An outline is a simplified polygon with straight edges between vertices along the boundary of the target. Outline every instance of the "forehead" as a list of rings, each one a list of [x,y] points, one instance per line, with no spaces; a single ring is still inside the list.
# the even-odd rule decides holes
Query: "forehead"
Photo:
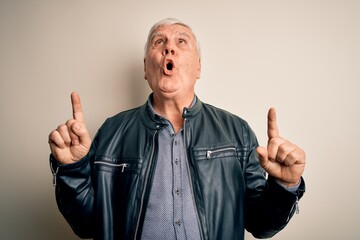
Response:
[[[186,36],[192,39],[194,38],[193,35],[192,31],[187,27],[179,24],[175,24],[171,25],[163,25],[158,27],[154,30],[152,34],[152,38],[159,35],[164,35],[168,36],[175,35],[181,35]]]

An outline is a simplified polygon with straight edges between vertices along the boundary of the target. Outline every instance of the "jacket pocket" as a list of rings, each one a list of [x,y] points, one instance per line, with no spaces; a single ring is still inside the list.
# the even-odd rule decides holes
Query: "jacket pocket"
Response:
[[[137,174],[139,175],[142,164],[142,160],[139,158],[131,158],[115,159],[103,156],[97,156],[96,158],[95,156],[94,167],[95,171],[103,171],[112,173],[116,175]]]
[[[223,177],[224,174],[229,176],[229,173],[234,174],[235,178],[244,178],[244,171],[248,155],[248,149],[244,147],[238,147],[234,144],[230,143],[228,144],[222,144],[210,146],[200,147],[193,147],[191,152],[193,161],[197,169],[197,171],[200,177],[207,179],[211,178],[211,176],[215,177]]]
[[[228,144],[221,144],[210,146],[192,148],[192,159],[194,163],[194,170],[199,190],[204,197],[201,199],[205,213],[208,222],[209,236],[215,236],[219,233],[228,231],[227,226],[239,226],[243,221],[243,216],[244,196],[246,189],[243,167],[245,156],[247,149],[235,145],[230,143]]]
[[[210,160],[220,159],[235,158],[242,164],[246,160],[248,152],[248,149],[244,147],[241,148],[237,147],[233,144],[223,144],[225,145],[220,145],[201,147],[194,147],[192,150],[193,159],[194,159],[196,163],[197,161]]]
[[[136,215],[139,210],[139,206],[138,202],[140,191],[139,185],[141,181],[141,170],[143,159],[141,158],[110,158],[106,156],[96,156],[93,164],[94,171],[93,176],[93,180],[95,196],[95,215],[96,220],[95,224],[102,232],[98,233],[101,239],[127,239],[131,229],[135,223],[134,220]],[[113,227],[109,228],[109,223]]]
[[[206,150],[206,159],[213,159],[227,157],[235,156],[236,158],[236,153],[237,149],[234,147],[221,147],[223,148],[219,148]]]

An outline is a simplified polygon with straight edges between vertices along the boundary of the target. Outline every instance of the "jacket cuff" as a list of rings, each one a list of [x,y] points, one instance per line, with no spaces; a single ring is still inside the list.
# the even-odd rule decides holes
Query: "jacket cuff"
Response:
[[[306,189],[305,186],[305,182],[303,178],[304,177],[301,177],[300,182],[298,186],[295,187],[297,188],[291,189],[287,188],[280,184],[278,182],[275,177],[269,176],[268,179],[268,183],[269,189],[273,192],[281,194],[291,194],[297,196],[298,199],[300,199],[303,195]]]
[[[56,159],[52,154],[50,154],[49,159],[50,168],[53,176],[53,185],[55,186],[57,185],[57,181],[58,175],[62,175],[62,173],[78,171],[76,170],[81,169],[87,164],[88,160],[88,155],[87,155],[82,159],[76,162],[69,164],[63,164]]]
[[[69,169],[75,169],[82,166],[84,163],[85,165],[86,160],[88,156],[87,154],[84,158],[83,158],[76,162],[68,164],[63,164],[56,159],[51,153],[49,157],[50,165],[51,167],[55,169],[56,167],[60,167],[60,168],[65,170]]]

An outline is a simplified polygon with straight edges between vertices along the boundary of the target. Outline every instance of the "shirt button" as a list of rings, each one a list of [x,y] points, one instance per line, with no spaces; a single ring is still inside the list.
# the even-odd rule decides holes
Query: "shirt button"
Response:
[[[179,226],[181,226],[181,222],[179,218],[178,220],[175,221],[175,224]]]
[[[174,143],[175,145],[176,147],[178,143],[178,142],[176,139]]]
[[[180,164],[179,163],[178,159],[176,159],[175,162],[176,165]]]
[[[180,195],[180,189],[178,187],[175,192],[177,195]]]

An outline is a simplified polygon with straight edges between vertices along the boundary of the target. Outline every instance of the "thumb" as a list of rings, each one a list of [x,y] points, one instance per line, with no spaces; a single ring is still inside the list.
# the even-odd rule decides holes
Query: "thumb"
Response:
[[[262,167],[266,170],[266,166],[268,163],[269,162],[268,153],[267,149],[265,147],[261,147],[261,146],[256,148],[256,152],[258,153],[259,157],[259,162]]]
[[[77,140],[78,141],[77,143],[82,145],[88,148],[91,144],[91,140],[90,135],[87,129],[85,124],[82,122],[77,121],[75,122],[74,122],[71,128],[73,133],[76,135],[76,138],[72,140],[74,141],[75,139],[75,144]],[[77,145],[76,143],[75,145]]]

